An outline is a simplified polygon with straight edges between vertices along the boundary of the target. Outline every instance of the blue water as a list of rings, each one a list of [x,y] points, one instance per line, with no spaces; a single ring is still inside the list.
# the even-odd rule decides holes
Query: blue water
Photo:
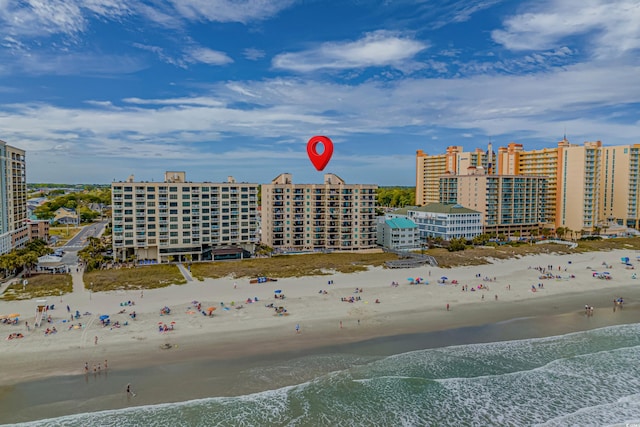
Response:
[[[640,422],[640,324],[614,326],[552,337],[456,346],[413,351],[386,357],[367,357],[343,354],[304,357],[287,366],[249,370],[243,373],[242,381],[268,382],[269,376],[280,375],[288,368],[294,376],[296,370],[311,369],[320,365],[340,367],[304,383],[243,396],[212,398],[74,415],[22,424],[32,426],[363,426],[606,426]]]

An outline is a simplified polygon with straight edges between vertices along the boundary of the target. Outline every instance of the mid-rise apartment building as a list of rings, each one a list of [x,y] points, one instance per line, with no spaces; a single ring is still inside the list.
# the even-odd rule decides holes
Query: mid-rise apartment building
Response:
[[[122,260],[132,257],[139,260],[149,260],[161,263],[189,259],[196,260],[210,260],[215,258],[216,251],[227,251],[231,247],[240,247],[252,253],[258,241],[257,219],[258,197],[258,184],[237,182],[231,176],[225,183],[201,182],[187,182],[185,172],[166,172],[164,182],[136,182],[132,175],[126,182],[115,182],[111,184],[112,196],[113,247],[115,259]]]
[[[347,184],[335,174],[325,174],[323,184],[293,184],[291,174],[285,173],[275,178],[271,183],[262,185],[262,242],[280,252],[339,250],[358,250],[376,247],[376,230],[375,207],[377,186],[364,184]]]
[[[546,216],[546,178],[541,176],[513,175],[487,175],[482,168],[472,168],[467,175],[452,175],[440,177],[441,203],[448,204],[456,204],[481,212],[484,233],[499,235],[500,234],[512,235],[517,233],[524,236],[536,233],[545,224]]]
[[[8,145],[4,141],[0,141],[0,254],[8,253],[13,249],[22,247],[29,241],[29,236],[26,221],[27,217],[26,200],[26,170],[25,151]]]

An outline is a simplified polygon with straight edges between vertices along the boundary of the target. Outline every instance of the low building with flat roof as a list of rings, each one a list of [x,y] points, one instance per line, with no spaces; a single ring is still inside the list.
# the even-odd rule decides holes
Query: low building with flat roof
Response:
[[[390,215],[397,216],[403,216],[413,221],[416,225],[418,229],[418,237],[421,242],[425,242],[429,239],[437,238],[441,238],[446,241],[456,238],[462,238],[471,239],[483,233],[482,220],[482,216],[480,212],[464,207],[458,204],[429,203],[425,206],[419,207],[406,207],[395,211]]]

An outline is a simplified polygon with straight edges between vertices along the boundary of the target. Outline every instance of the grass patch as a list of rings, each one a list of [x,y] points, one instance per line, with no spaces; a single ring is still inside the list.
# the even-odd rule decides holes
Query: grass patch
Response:
[[[10,285],[0,297],[7,301],[58,296],[72,292],[72,279],[70,274],[41,274],[28,277],[28,283],[24,290],[21,282]]]
[[[58,241],[59,246],[63,245],[76,235],[81,229],[80,227],[64,226],[59,226],[55,227],[49,227],[49,237],[57,236],[59,240]]]
[[[640,250],[640,238],[628,238],[607,239],[590,241],[578,241],[577,249],[571,249],[565,245],[550,243],[535,245],[530,245],[525,243],[516,245],[501,245],[494,248],[485,247],[473,248],[468,248],[463,251],[449,252],[445,249],[431,249],[426,252],[435,257],[441,267],[447,268],[461,266],[481,265],[490,264],[493,259],[511,259],[530,255],[547,254],[562,254],[581,253],[595,251],[622,250]]]
[[[95,292],[115,290],[127,290],[150,289],[166,287],[174,284],[178,285],[186,283],[186,279],[182,276],[177,266],[173,265],[151,265],[128,268],[101,270],[95,270],[84,274],[83,280],[86,288]]]
[[[200,281],[206,278],[220,278],[230,276],[238,278],[251,278],[262,276],[276,278],[301,277],[315,275],[328,275],[335,271],[345,273],[352,273],[366,270],[371,266],[381,266],[386,261],[398,259],[396,255],[388,253],[333,253],[329,254],[310,254],[277,256],[269,258],[260,258],[232,261],[192,264],[191,274]]]

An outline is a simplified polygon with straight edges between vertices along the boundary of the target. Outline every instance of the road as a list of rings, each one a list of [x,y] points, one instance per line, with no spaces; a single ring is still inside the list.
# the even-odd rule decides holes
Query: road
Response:
[[[75,265],[78,261],[77,252],[86,246],[89,237],[98,237],[108,223],[108,219],[104,221],[98,222],[85,226],[71,239],[63,246],[56,248],[64,251],[66,253],[63,255],[62,262],[66,265]]]

